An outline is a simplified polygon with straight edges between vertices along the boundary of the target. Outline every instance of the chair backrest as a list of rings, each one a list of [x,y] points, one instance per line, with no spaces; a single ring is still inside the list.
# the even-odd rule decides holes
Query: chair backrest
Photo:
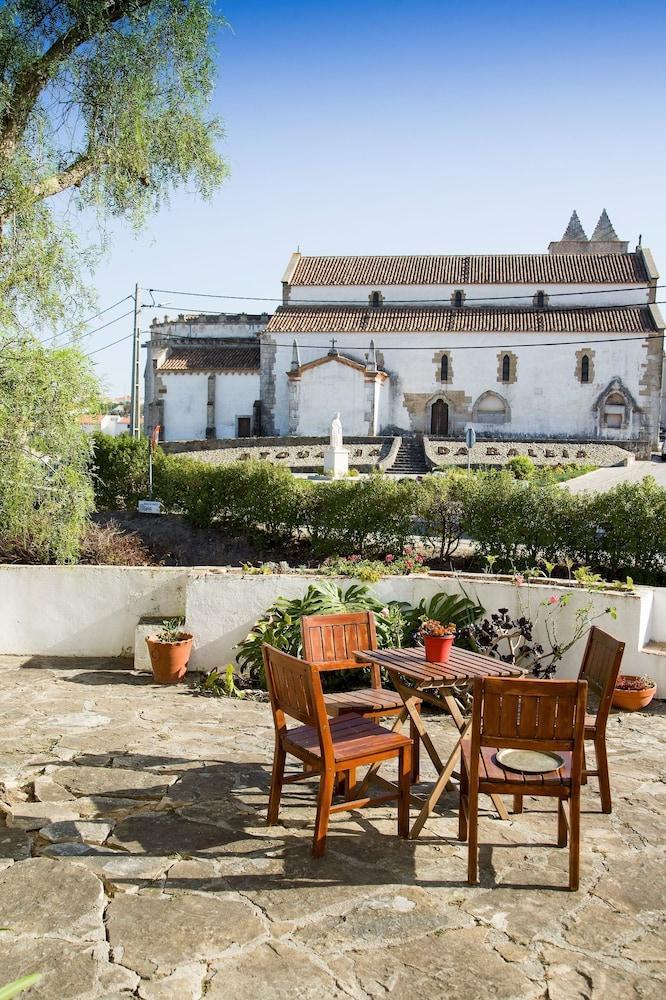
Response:
[[[332,670],[363,667],[354,657],[354,651],[360,649],[377,649],[375,617],[371,611],[352,613],[306,616],[301,619],[301,628],[304,659],[317,665],[320,670]]]
[[[588,696],[593,695],[598,703],[596,707],[596,728],[605,728],[623,655],[625,644],[596,626],[591,627],[579,674],[579,680],[586,680],[588,684]]]
[[[487,747],[569,751],[573,752],[572,777],[579,781],[582,762],[587,686],[585,681],[567,680],[563,681],[502,678],[475,678],[472,726],[472,762],[478,761],[479,747]]]
[[[262,649],[267,684],[277,735],[287,732],[286,716],[317,729],[323,758],[332,757],[332,742],[328,718],[325,707],[321,682],[317,666],[285,653],[265,643]]]

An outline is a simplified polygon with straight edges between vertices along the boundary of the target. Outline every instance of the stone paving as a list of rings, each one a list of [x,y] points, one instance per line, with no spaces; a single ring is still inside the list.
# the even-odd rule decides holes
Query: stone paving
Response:
[[[310,783],[287,786],[280,826],[268,830],[264,821],[273,737],[267,704],[202,698],[182,687],[163,688],[113,662],[0,657],[0,983],[36,970],[45,976],[29,996],[52,1000],[136,997],[152,1000],[275,998],[446,998],[452,1000],[551,1000],[653,998],[666,996],[665,903],[666,899],[665,792],[666,713],[663,703],[640,715],[615,715],[610,719],[609,745],[615,800],[613,815],[601,815],[594,787],[585,788],[581,892],[566,892],[567,851],[555,848],[556,814],[546,800],[526,802],[526,812],[505,824],[485,810],[481,824],[480,886],[465,883],[466,849],[456,841],[456,800],[450,793],[417,842],[398,841],[392,808],[382,807],[334,817],[325,858],[315,862],[309,854],[315,789]],[[452,728],[444,719],[432,718],[432,731],[442,749],[452,742]]]

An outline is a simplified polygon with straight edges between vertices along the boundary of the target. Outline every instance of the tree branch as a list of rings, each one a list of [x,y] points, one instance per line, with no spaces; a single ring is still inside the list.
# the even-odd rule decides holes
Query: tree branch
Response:
[[[69,165],[61,171],[41,181],[33,187],[33,193],[36,198],[43,199],[57,194],[71,187],[78,187],[99,165],[99,160],[92,157],[87,152],[79,156]]]
[[[20,136],[23,132],[40,93],[58,66],[80,46],[94,37],[104,27],[98,21],[92,22],[77,21],[55,40],[43,54],[23,68],[19,73],[0,120],[0,155],[6,157],[12,153]],[[148,6],[151,0],[106,0],[103,11],[106,27],[143,7]]]

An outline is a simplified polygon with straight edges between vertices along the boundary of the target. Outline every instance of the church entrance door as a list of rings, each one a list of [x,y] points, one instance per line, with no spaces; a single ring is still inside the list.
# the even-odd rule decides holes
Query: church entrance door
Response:
[[[447,404],[443,400],[439,399],[433,403],[431,410],[431,422],[430,433],[434,436],[447,436],[449,427],[449,409]]]

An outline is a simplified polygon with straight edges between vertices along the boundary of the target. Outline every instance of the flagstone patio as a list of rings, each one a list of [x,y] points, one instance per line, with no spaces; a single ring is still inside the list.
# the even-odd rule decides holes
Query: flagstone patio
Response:
[[[615,804],[612,816],[601,815],[595,784],[584,789],[580,893],[566,892],[567,852],[556,847],[556,812],[548,800],[526,801],[526,812],[505,824],[486,809],[481,824],[480,887],[466,885],[466,848],[455,840],[457,799],[450,793],[417,842],[398,841],[392,807],[368,810],[334,818],[324,859],[310,858],[314,788],[308,784],[287,786],[280,827],[263,825],[274,736],[267,704],[202,698],[184,687],[160,688],[116,662],[0,657],[0,862],[0,983],[37,970],[45,978],[31,996],[61,1000],[138,997],[150,1000],[365,997],[522,1000],[591,998],[648,1000],[666,995],[666,821],[666,708],[662,702],[641,715],[612,715],[609,724],[609,749]],[[454,730],[444,719],[428,724],[443,748],[453,743]]]

